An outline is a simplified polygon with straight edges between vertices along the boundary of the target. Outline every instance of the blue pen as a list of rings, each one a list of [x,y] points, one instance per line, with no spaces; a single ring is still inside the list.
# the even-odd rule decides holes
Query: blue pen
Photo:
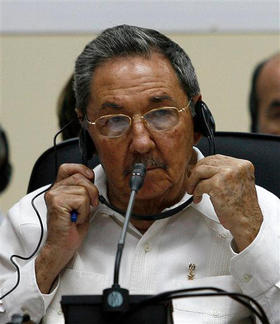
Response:
[[[76,222],[78,217],[78,215],[77,211],[73,210],[72,212],[71,210],[71,222]]]

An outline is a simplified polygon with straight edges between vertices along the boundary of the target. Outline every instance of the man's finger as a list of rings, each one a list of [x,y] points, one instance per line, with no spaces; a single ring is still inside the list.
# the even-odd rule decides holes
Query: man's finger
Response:
[[[78,173],[82,174],[87,178],[93,180],[94,180],[94,173],[91,169],[86,166],[82,164],[69,163],[65,163],[65,164],[60,165],[56,181],[57,182],[69,177],[74,174]]]
[[[205,179],[208,179],[214,176],[218,173],[218,169],[216,166],[206,165],[200,165],[195,167],[191,170],[189,178],[188,177],[187,192],[192,195],[196,187],[199,182]]]

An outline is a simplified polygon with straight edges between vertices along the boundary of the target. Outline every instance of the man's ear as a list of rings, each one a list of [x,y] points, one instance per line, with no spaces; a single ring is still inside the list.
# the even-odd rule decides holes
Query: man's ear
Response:
[[[88,124],[86,120],[83,112],[79,108],[75,108],[75,111],[81,125],[81,131],[79,137],[79,143],[82,156],[83,165],[84,164],[88,166],[89,165],[89,161],[92,159],[93,155],[97,153],[93,140],[88,132]]]
[[[197,132],[194,132],[194,138],[193,136],[194,144],[195,146],[200,140],[202,136],[201,133]]]
[[[196,145],[200,140],[202,136],[202,134],[198,132],[194,132],[193,139],[194,141],[194,145]],[[195,106],[197,102],[197,101],[202,100],[202,95],[200,94],[197,95],[192,97],[192,104],[194,108]]]
[[[79,108],[75,108],[75,111],[77,115],[77,117],[81,125],[82,125],[82,124],[84,117],[82,112]]]
[[[195,106],[197,102],[197,101],[202,100],[202,95],[200,94],[198,94],[196,95],[191,98],[192,99],[192,103],[194,107]]]

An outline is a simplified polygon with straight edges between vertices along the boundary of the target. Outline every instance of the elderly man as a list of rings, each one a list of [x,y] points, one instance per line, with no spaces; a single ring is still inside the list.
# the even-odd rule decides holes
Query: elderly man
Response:
[[[64,323],[60,305],[61,296],[69,294],[101,294],[103,289],[111,286],[116,246],[124,221],[121,211],[126,211],[130,193],[129,181],[134,162],[144,163],[147,169],[145,180],[136,197],[133,213],[144,217],[131,218],[120,273],[120,284],[132,294],[153,294],[169,290],[205,286],[212,286],[249,295],[259,301],[273,324],[279,320],[280,282],[279,258],[280,206],[279,199],[264,189],[255,187],[253,166],[250,162],[220,155],[205,158],[194,146],[200,139],[199,127],[194,124],[196,109],[201,102],[200,90],[190,59],[177,44],[156,31],[130,26],[118,26],[105,31],[88,45],[77,59],[75,73],[75,88],[78,114],[83,130],[81,146],[84,156],[91,156],[90,150],[96,148],[101,164],[92,171],[87,166],[70,164],[61,166],[54,184],[46,193],[34,198],[42,189],[26,196],[12,208],[1,230],[0,277],[2,301],[1,323],[6,322],[14,312],[27,312],[35,322],[43,318],[43,323]],[[225,298],[189,299],[174,300],[174,323],[250,323],[251,313],[233,300]],[[18,276],[8,258],[13,254],[29,255],[34,251],[41,233],[37,217],[31,203],[31,199],[43,220],[44,236],[38,253],[28,261],[19,261],[20,279],[17,287],[8,293],[15,285]],[[154,221],[149,216],[158,215],[168,209],[172,216]],[[190,199],[193,195],[193,203],[179,211],[174,209]],[[72,210],[78,213],[77,222],[71,221]],[[99,202],[101,194],[107,201],[107,205]]]

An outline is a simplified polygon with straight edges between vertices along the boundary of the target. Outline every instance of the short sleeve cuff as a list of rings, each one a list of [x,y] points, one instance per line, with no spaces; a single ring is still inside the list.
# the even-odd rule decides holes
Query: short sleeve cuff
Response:
[[[25,314],[25,313],[29,315],[33,322],[38,323],[45,314],[46,310],[51,302],[56,292],[58,286],[58,282],[56,282],[56,286],[51,293],[46,295],[41,293],[36,281],[35,268],[35,258],[22,267],[20,271],[20,280],[18,286],[8,295],[2,300],[2,311],[11,314],[18,313]],[[7,292],[14,286],[16,281],[15,277],[14,275],[11,279],[6,282],[5,286],[1,290],[1,296]]]
[[[44,301],[45,311],[46,311],[53,299],[56,293],[59,286],[60,280],[59,276],[55,281],[53,285],[52,286],[51,292],[48,294],[42,294],[42,297]]]
[[[230,270],[233,276],[237,281],[243,292],[253,297],[261,295],[273,286],[279,285],[280,279],[280,251],[279,249],[280,239],[271,226],[264,221],[256,238],[248,247],[238,254],[234,250],[234,241],[231,246],[233,256],[231,260]]]

